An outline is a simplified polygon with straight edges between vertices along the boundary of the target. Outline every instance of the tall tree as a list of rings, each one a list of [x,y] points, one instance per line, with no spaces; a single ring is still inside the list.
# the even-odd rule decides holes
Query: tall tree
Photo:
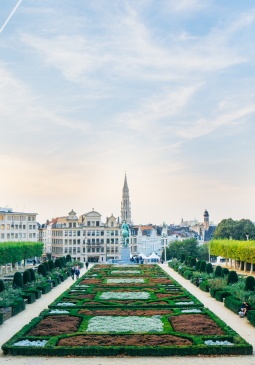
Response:
[[[249,220],[247,219],[243,219],[239,221],[234,221],[234,220],[230,218],[228,219],[223,219],[219,224],[216,229],[213,237],[216,239],[224,239],[224,238],[228,239],[231,235],[232,239],[239,240],[245,240],[247,239],[246,235],[249,235],[249,239],[251,240],[255,239],[255,227],[253,223]]]

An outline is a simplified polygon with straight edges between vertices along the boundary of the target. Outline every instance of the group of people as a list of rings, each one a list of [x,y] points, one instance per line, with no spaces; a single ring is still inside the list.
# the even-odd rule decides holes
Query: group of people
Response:
[[[72,267],[71,268],[71,274],[73,281],[74,279],[75,274],[76,276],[76,280],[77,280],[79,279],[80,271],[78,264],[76,264],[74,268],[74,266]]]
[[[239,317],[242,318],[247,315],[247,312],[252,309],[250,305],[249,305],[245,300],[239,309]]]

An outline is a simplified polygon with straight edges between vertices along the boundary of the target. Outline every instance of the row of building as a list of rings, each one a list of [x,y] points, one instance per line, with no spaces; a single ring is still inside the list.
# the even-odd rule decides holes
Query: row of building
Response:
[[[132,256],[136,256],[141,254],[148,255],[155,253],[160,257],[162,252],[171,242],[195,237],[200,244],[211,239],[215,228],[209,221],[209,215],[206,209],[204,213],[204,222],[200,223],[196,221],[184,222],[183,219],[180,225],[166,225],[168,224],[156,225],[151,224],[145,225],[134,225],[131,220],[131,206],[129,198],[129,192],[126,175],[125,175],[122,198],[121,209],[121,219],[114,217],[113,214],[103,222],[101,214],[93,210],[85,214],[78,216],[73,210],[66,216],[55,218],[41,225],[36,222],[36,214],[24,213],[16,213],[8,208],[0,209],[0,225],[1,229],[0,238],[0,242],[13,241],[30,241],[34,242],[39,241],[44,243],[44,256],[56,258],[69,254],[74,258],[83,262],[105,262],[108,260],[121,260],[121,226],[124,221],[128,223],[129,227],[129,245]]]

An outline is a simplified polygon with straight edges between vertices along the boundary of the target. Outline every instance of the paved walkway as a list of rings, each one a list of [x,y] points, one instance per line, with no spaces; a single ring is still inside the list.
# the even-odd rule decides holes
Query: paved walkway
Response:
[[[103,358],[99,357],[89,358],[67,358],[19,357],[6,356],[0,355],[0,364],[27,365],[84,365],[169,365],[171,362],[171,365],[255,365],[255,356],[209,357],[166,357],[160,358],[150,357],[128,358]],[[224,307],[222,303],[218,302],[207,293],[203,292],[164,264],[160,266],[169,274],[191,293],[197,297],[205,306],[211,310],[230,326],[251,344],[255,347],[255,328],[245,319],[241,319],[229,310]],[[1,345],[45,308],[58,296],[72,284],[70,278],[60,286],[56,288],[48,298],[37,300],[40,307],[38,310],[37,303],[27,306],[27,309],[4,323],[0,328],[0,343]],[[86,271],[83,269],[82,274]]]

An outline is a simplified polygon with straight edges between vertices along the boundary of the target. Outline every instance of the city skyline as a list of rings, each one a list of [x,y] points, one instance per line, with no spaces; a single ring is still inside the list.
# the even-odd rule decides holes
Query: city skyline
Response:
[[[120,216],[121,193],[125,169],[127,173],[132,205],[132,220],[136,223],[177,223],[195,218],[202,222],[205,206],[213,222],[218,223],[225,218],[255,220],[254,163],[254,120],[255,104],[253,35],[255,30],[255,11],[253,2],[206,0],[162,0],[159,6],[156,0],[130,1],[46,1],[23,0],[0,34],[0,123],[1,129],[0,162],[1,166],[0,193],[1,206],[9,206],[14,210],[38,213],[38,222],[65,214],[73,209],[80,215],[94,208],[105,217],[111,215]],[[1,0],[0,30],[17,4],[19,0]]]

